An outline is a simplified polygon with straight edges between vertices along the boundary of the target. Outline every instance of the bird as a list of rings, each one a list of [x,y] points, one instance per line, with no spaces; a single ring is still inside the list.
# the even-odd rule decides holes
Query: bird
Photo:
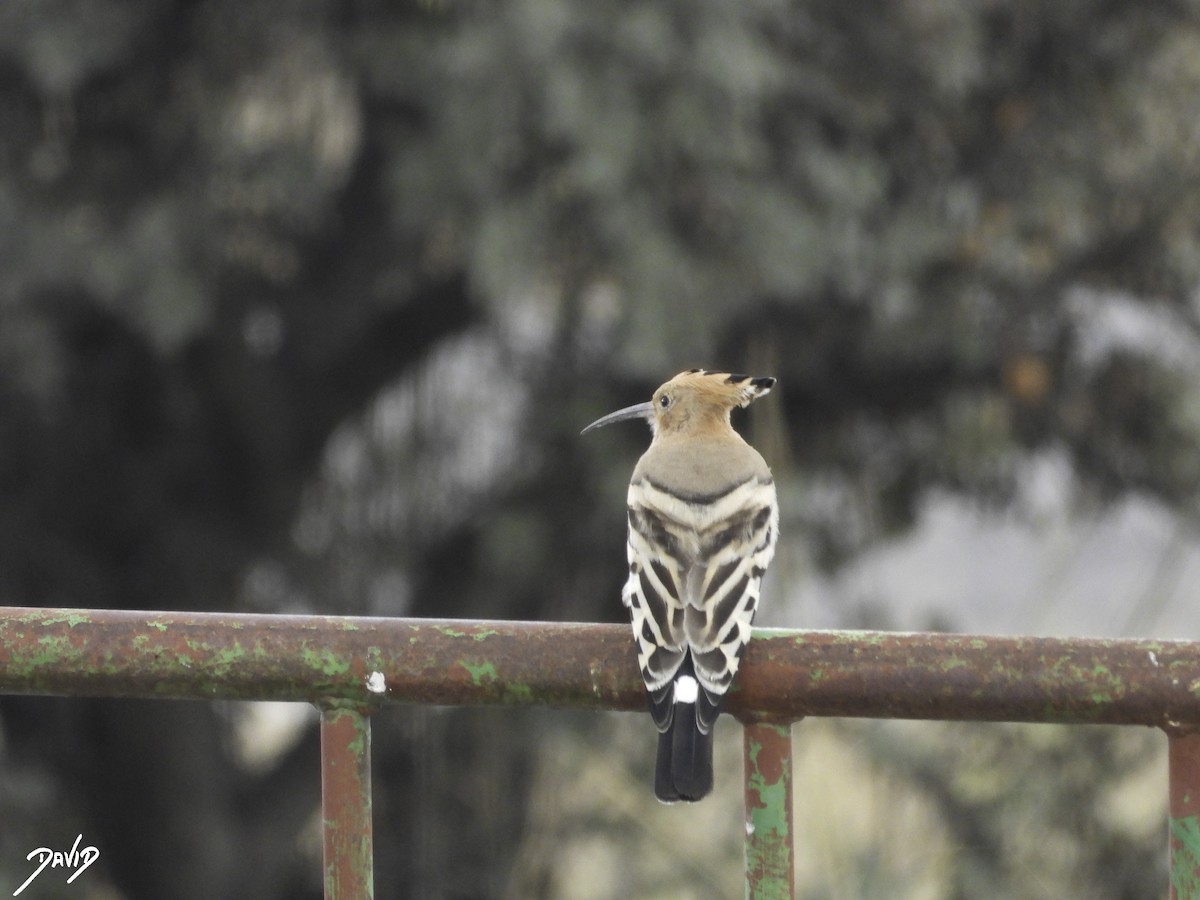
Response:
[[[651,424],[652,442],[634,468],[627,495],[627,579],[621,597],[630,614],[639,665],[653,720],[659,733],[655,773],[655,795],[665,803],[700,801],[713,789],[713,728],[749,641],[763,576],[774,555],[779,529],[779,511],[773,476],[763,457],[732,428],[730,413],[769,393],[777,379],[692,368],[673,377],[654,392],[651,400],[608,414],[584,428],[582,434],[619,421],[642,418]]]

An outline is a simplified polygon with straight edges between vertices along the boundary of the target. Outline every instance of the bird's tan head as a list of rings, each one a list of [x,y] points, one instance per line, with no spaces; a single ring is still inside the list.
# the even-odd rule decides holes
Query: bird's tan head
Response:
[[[651,401],[623,409],[603,417],[584,429],[584,433],[614,422],[634,418],[648,419],[656,436],[702,429],[712,426],[728,426],[729,414],[734,407],[743,407],[769,392],[777,380],[773,377],[760,377],[692,368],[675,376],[656,390]]]

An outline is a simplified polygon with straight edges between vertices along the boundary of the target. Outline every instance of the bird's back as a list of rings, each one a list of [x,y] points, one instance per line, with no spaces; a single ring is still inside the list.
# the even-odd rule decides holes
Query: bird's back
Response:
[[[715,695],[724,693],[735,674],[756,611],[761,577],[773,555],[778,523],[778,511],[772,475],[761,455],[731,430],[729,435],[700,440],[657,440],[638,462],[629,490],[629,555],[631,573],[625,596],[637,615],[639,600],[652,622],[640,641],[645,670],[655,674],[654,682],[668,684],[688,650],[693,655],[700,684]]]

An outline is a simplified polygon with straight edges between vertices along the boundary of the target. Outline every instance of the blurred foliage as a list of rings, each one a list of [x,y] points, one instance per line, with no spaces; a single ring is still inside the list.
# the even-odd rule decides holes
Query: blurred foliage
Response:
[[[832,898],[995,898],[1003,900],[1084,896],[1101,900],[1128,900],[1162,895],[1166,890],[1166,764],[1161,734],[1125,728],[835,720],[809,720],[793,728],[797,896],[809,900]],[[732,726],[718,730],[715,766],[720,773],[713,797],[698,807],[645,805],[643,770],[652,760],[634,717],[613,715],[603,725],[612,753],[590,754],[579,734],[556,734],[535,780],[530,824],[515,863],[507,897],[547,896],[572,900],[618,900],[622,898],[717,898],[741,893],[742,848],[736,834],[742,812],[740,731]],[[699,843],[685,837],[705,831],[723,835],[725,840]]]
[[[1200,9],[1186,0],[1159,3],[768,0],[731,5],[712,1],[441,0],[437,2],[6,0],[0,18],[0,603],[104,607],[286,610],[595,620],[619,618],[621,487],[643,434],[617,432],[578,442],[578,427],[689,365],[726,366],[780,376],[780,396],[749,423],[780,478],[792,553],[830,568],[912,523],[919,500],[935,487],[1007,504],[1029,455],[1050,448],[1073,462],[1082,500],[1107,502],[1137,491],[1193,518],[1200,463],[1199,281]],[[210,707],[4,699],[5,769],[46,785],[39,810],[67,807],[102,841],[107,876],[129,897],[313,896],[320,886],[304,830],[316,800],[312,732],[265,770],[246,771],[232,751],[232,718]],[[431,711],[378,719],[380,883],[421,896],[497,896],[505,889],[537,776],[536,747],[564,738],[542,719]],[[36,815],[6,773],[3,806]],[[154,814],[130,812],[126,799],[151,793]],[[947,896],[980,896],[966,873]]]

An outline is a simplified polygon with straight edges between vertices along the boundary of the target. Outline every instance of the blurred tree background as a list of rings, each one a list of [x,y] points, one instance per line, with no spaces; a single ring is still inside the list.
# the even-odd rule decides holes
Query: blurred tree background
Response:
[[[1092,516],[1134,498],[1176,523],[1173,560],[1193,541],[1200,454],[1200,5],[1193,2],[882,0],[384,2],[380,0],[8,0],[0,6],[0,603],[25,605],[620,621],[624,483],[647,434],[633,427],[578,440],[579,427],[694,364],[780,376],[781,388],[747,423],[780,480],[785,541],[766,593],[765,624],[814,625],[797,585],[843,571],[866,552],[918,529],[930,497],[949,496],[1005,516],[1037,516],[1038,466],[1066,473],[1065,507]],[[800,729],[801,897],[1142,897],[1163,893],[1164,787],[1154,735],[1099,730],[807,722]],[[699,897],[740,895],[737,729],[726,722],[724,793],[694,810],[656,808],[648,786],[652,737],[641,717],[405,709],[375,719],[377,884],[380,897]],[[29,849],[85,837],[103,856],[71,890],[104,881],[125,898],[319,897],[317,748],[311,720],[297,721],[277,748],[257,706],[0,698],[0,878],[19,885]],[[881,604],[823,608],[819,625],[892,625]],[[970,614],[932,612],[922,627],[970,627]]]

